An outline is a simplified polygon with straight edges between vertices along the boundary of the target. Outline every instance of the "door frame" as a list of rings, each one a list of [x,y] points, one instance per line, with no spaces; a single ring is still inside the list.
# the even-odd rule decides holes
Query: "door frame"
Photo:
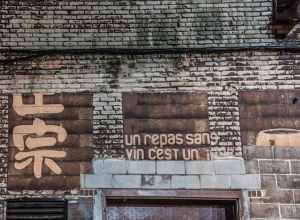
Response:
[[[228,201],[235,202],[236,206],[237,216],[237,220],[242,219],[243,208],[242,203],[243,205],[243,193],[239,190],[232,190],[228,191],[220,190],[168,190],[170,189],[162,190],[149,190],[127,189],[106,189],[101,191],[100,195],[101,197],[101,211],[103,220],[107,220],[106,211],[107,205],[107,201],[111,199],[128,199],[145,200],[149,199],[154,200],[191,200],[206,201],[204,200],[213,201]]]

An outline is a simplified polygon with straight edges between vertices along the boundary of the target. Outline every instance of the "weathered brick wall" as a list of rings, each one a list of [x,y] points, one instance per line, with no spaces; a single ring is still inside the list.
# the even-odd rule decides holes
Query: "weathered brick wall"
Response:
[[[6,96],[2,94],[1,93],[0,100],[0,104],[1,114],[0,112],[1,117],[0,122],[1,120],[0,131],[1,129],[0,138],[0,159],[1,163],[0,170],[0,188],[1,194],[5,194],[6,192],[7,172],[7,155],[8,151],[7,147],[8,143],[8,100]]]
[[[291,89],[300,89],[299,52],[260,50],[230,52],[231,47],[290,46],[298,46],[298,39],[275,40],[271,32],[272,9],[272,0],[188,0],[116,1],[71,1],[21,1],[9,0],[0,3],[0,135],[0,200],[18,197],[62,197],[70,199],[70,218],[91,219],[92,194],[78,201],[79,191],[38,191],[6,192],[7,177],[8,125],[8,95],[15,93],[29,93],[36,92],[51,93],[88,91],[94,94],[93,101],[94,108],[93,125],[95,158],[124,158],[123,144],[122,92],[183,92],[208,91],[209,128],[221,137],[218,147],[212,150],[214,157],[242,156],[243,150],[247,163],[248,173],[261,174],[262,190],[250,192],[251,204],[251,217],[256,220],[300,219],[299,161],[300,155],[297,149],[282,150],[273,148],[246,147],[241,145],[238,94],[240,90]],[[154,48],[204,48],[228,47],[228,51],[178,54],[118,55],[102,55],[82,50],[82,54],[63,49],[127,48],[149,49]],[[35,50],[62,49],[59,53],[44,51],[43,56],[27,50]],[[5,203],[1,202],[0,213],[4,213]],[[23,49],[19,52],[5,51],[8,49]]]
[[[1,123],[0,128],[0,162],[0,190],[1,194],[0,199],[0,219],[6,220],[5,219],[5,200],[4,202],[5,196],[4,196],[7,192],[6,188],[7,186],[7,173],[8,159],[7,161],[8,153],[8,97],[2,94],[0,96],[0,114],[1,120],[0,118]]]
[[[262,183],[262,190],[257,192],[250,192],[251,204],[251,212],[253,218],[266,219],[299,219],[300,213],[300,172],[299,168],[300,160],[300,152],[299,148],[287,148],[265,147],[257,147],[254,146],[245,148],[245,155],[249,172],[260,174]]]
[[[94,122],[95,158],[123,158],[122,137],[123,126],[122,113],[122,102],[121,93],[131,91],[147,92],[208,91],[209,113],[209,125],[211,130],[217,132],[221,138],[219,145],[219,156],[237,155],[241,157],[242,149],[240,137],[238,90],[275,89],[298,89],[300,86],[298,65],[300,58],[298,53],[258,51],[250,52],[235,52],[177,55],[123,55],[115,56],[88,54],[84,55],[52,55],[30,58],[10,63],[2,63],[0,79],[2,98],[2,118],[1,125],[4,129],[2,133],[3,157],[5,162],[7,147],[7,94],[39,92],[52,93],[88,91],[94,93]],[[294,210],[297,210],[296,201],[294,197],[288,203],[286,198],[277,201],[277,194],[270,190],[268,199],[262,200],[252,199],[252,207],[258,207],[252,209],[253,217],[260,217],[259,210],[263,209],[264,205],[260,206],[261,200],[270,211],[266,212],[271,216],[277,216],[280,205],[282,218],[299,214],[293,214]],[[283,192],[290,196],[298,195],[297,186],[293,186],[290,178],[298,177],[295,175],[277,174],[279,179],[289,177],[287,186],[282,179],[284,185],[277,185],[275,189],[284,188]],[[31,196],[47,196],[64,197],[66,192],[31,192],[25,191],[20,195]],[[276,158],[273,163],[270,159],[262,158],[261,166],[267,172],[280,173],[281,170],[267,171],[268,167],[278,163]],[[5,170],[6,166],[3,162],[3,194],[5,194]],[[9,192],[8,198],[18,196],[19,192]],[[292,160],[285,158],[283,162],[294,164]],[[79,192],[67,192],[74,195],[73,200]],[[288,209],[292,209],[291,214],[286,214]],[[263,184],[266,184],[264,178],[264,173],[262,177]],[[277,175],[271,173],[270,177]],[[266,189],[270,186],[263,185]],[[298,172],[288,170],[287,172]],[[261,158],[259,154],[256,158]]]
[[[242,89],[291,89],[298,88],[298,76],[297,63],[300,57],[297,53],[263,52],[234,52],[236,53],[215,54],[163,55],[112,56],[96,55],[63,55],[45,56],[9,64],[2,66],[1,84],[2,92],[11,93],[45,92],[49,93],[89,91],[94,93],[94,127],[96,155],[100,157],[120,156],[122,151],[122,111],[121,93],[128,91],[166,92],[183,91],[191,92],[200,90],[209,92],[209,123],[211,131],[216,131],[221,138],[218,150],[223,151],[235,151],[236,155],[241,155],[241,148],[239,126],[239,114],[238,91]]]
[[[262,46],[281,43],[273,39],[271,28],[272,14],[272,0],[191,0],[132,0],[112,1],[108,0],[100,1],[95,0],[81,1],[70,0],[60,1],[29,1],[3,0],[1,4],[0,13],[2,17],[0,21],[0,48],[27,49],[80,48],[156,48],[163,47],[167,48],[180,47],[227,47],[250,46]]]

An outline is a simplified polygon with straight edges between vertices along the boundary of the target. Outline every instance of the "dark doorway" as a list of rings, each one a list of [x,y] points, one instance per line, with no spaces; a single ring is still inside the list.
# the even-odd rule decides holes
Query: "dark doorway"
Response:
[[[143,200],[129,199],[124,199],[120,200],[107,200],[107,220],[237,220],[237,201],[214,201],[192,200],[151,200],[147,199]]]

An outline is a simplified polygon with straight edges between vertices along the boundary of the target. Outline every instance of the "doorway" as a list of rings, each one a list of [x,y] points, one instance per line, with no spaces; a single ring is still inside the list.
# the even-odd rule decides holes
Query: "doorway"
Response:
[[[238,191],[219,191],[185,190],[106,190],[102,194],[104,203],[103,212],[106,220],[239,220],[241,197],[241,193]]]
[[[237,214],[236,203],[233,201],[209,201],[187,200],[132,200],[125,199],[121,200],[109,200],[107,203],[107,220],[233,220],[237,219]]]

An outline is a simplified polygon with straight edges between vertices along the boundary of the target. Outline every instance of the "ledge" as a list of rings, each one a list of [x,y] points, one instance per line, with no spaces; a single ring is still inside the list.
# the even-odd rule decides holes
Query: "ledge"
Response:
[[[81,188],[92,188],[141,189],[252,189],[260,189],[261,186],[260,175],[254,174],[246,174],[244,159],[236,158],[238,159],[225,159],[209,161],[132,161],[112,159],[106,160],[96,160],[93,162],[94,174],[87,174],[81,175]]]

